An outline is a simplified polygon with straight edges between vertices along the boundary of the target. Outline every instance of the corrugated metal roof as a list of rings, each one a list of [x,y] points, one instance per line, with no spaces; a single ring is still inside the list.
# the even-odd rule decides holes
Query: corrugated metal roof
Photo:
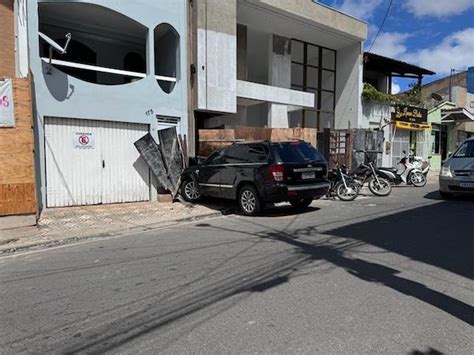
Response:
[[[381,55],[369,52],[364,52],[364,67],[367,69],[383,72],[388,73],[386,72],[401,74],[429,75],[433,75],[437,73],[424,68],[423,68],[398,60],[391,58],[386,57]]]

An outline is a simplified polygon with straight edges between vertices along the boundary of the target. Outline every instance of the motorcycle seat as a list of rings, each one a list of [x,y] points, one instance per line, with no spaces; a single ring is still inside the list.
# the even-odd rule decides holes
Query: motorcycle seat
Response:
[[[383,170],[390,171],[395,173],[399,170],[397,168],[389,167],[382,167],[378,169]]]

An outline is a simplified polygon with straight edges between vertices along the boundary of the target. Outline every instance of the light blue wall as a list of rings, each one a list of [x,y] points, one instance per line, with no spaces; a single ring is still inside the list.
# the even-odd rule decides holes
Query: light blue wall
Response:
[[[30,68],[33,80],[36,123],[36,153],[38,172],[37,171],[39,201],[45,204],[45,183],[44,118],[49,116],[58,117],[116,121],[149,124],[151,132],[157,140],[156,130],[160,128],[157,123],[156,115],[172,116],[182,118],[178,133],[187,134],[188,117],[187,112],[187,53],[186,0],[133,0],[59,1],[28,0],[28,35]],[[109,8],[127,16],[148,28],[147,49],[147,77],[129,84],[108,86],[89,83],[65,74],[57,69],[52,68],[51,75],[45,73],[48,67],[39,57],[38,18],[38,2],[47,2],[51,3],[72,2],[92,3]],[[180,60],[178,82],[170,94],[165,93],[159,86],[155,79],[154,56],[154,29],[158,24],[167,22],[174,27],[180,36]]]

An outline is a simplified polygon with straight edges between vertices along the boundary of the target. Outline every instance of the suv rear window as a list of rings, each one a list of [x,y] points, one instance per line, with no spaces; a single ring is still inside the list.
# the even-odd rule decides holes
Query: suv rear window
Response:
[[[272,151],[276,159],[284,163],[298,163],[312,161],[324,161],[324,159],[318,151],[313,147],[307,143],[303,142],[284,142],[280,143],[272,143],[271,146]]]

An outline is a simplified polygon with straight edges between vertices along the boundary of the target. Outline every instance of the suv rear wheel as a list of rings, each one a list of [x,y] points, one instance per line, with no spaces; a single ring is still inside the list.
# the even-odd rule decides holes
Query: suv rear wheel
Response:
[[[314,198],[302,198],[304,199],[290,201],[290,204],[294,207],[298,209],[304,209],[306,208],[312,203],[313,199]]]
[[[260,212],[261,208],[261,203],[260,198],[256,190],[253,186],[249,185],[244,185],[239,191],[238,197],[238,201],[239,208],[244,215],[251,216],[255,216]]]

